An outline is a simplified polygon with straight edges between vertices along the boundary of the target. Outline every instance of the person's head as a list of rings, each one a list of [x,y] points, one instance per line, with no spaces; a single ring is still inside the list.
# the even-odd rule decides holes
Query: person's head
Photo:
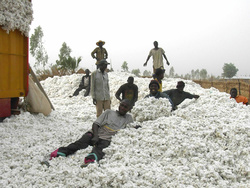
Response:
[[[185,83],[183,81],[179,81],[178,83],[177,81],[177,86],[176,87],[179,91],[183,91],[184,87],[185,87]]]
[[[86,69],[85,72],[86,75],[88,76],[90,72],[89,69]]]
[[[158,49],[158,42],[157,41],[153,41],[155,42],[153,43],[156,49],[157,47]]]
[[[111,64],[107,62],[106,59],[102,59],[99,63],[98,65],[100,70],[102,71],[100,72],[104,72],[106,69],[108,64]]]
[[[155,77],[159,79],[163,79],[164,77],[165,69],[162,67],[155,70]]]
[[[120,102],[119,109],[119,113],[120,115],[124,115],[132,108],[132,104],[130,100],[126,99],[124,99]]]
[[[237,95],[237,89],[236,88],[232,88],[230,91],[231,98],[235,98]]]
[[[101,47],[106,43],[104,41],[100,40],[96,43],[97,46]]]
[[[134,81],[134,77],[130,76],[130,78],[129,76],[127,82],[129,85],[133,85]]]
[[[152,95],[156,95],[158,92],[159,87],[160,89],[158,81],[154,80],[151,80],[150,85],[149,83],[149,88],[150,92]]]

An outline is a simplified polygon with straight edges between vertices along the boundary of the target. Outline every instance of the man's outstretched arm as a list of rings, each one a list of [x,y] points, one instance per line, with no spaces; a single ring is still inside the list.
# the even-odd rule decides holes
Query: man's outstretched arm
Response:
[[[170,64],[165,54],[163,52],[163,57],[165,58],[167,65],[171,65]]]
[[[149,54],[146,60],[146,61],[143,66],[146,66],[148,61],[149,60],[151,56]]]

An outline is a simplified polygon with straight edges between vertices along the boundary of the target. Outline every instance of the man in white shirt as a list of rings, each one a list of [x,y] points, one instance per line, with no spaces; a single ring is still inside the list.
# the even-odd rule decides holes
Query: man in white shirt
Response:
[[[163,57],[165,58],[167,65],[171,65],[170,64],[165,54],[165,52],[162,48],[158,47],[158,43],[157,41],[153,41],[155,42],[153,43],[155,47],[156,48],[151,49],[147,58],[146,63],[145,61],[144,66],[146,66],[148,61],[152,55],[153,57],[153,71],[155,74],[155,70],[159,68],[164,68],[163,61]]]
[[[96,105],[97,118],[98,117],[103,113],[101,112],[105,111],[106,109],[110,109],[110,92],[108,76],[107,72],[105,71],[109,63],[104,59],[98,63],[99,68],[93,72],[92,71],[91,78],[91,95],[93,99],[93,104]]]

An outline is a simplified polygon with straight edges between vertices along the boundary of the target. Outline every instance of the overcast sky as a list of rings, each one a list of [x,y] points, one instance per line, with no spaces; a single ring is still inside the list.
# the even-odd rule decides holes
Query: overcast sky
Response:
[[[178,75],[189,73],[193,70],[206,68],[207,72],[216,76],[221,75],[224,63],[233,63],[239,70],[237,75],[250,75],[249,61],[250,61],[250,0],[125,0],[97,0],[91,1],[75,0],[71,1],[65,0],[43,0],[41,1],[33,0],[34,19],[31,26],[30,36],[34,33],[34,29],[41,25],[44,35],[44,46],[48,54],[50,63],[54,63],[58,58],[59,51],[64,41],[72,50],[71,56],[77,57],[82,56],[82,61],[80,65],[83,68],[95,69],[95,61],[90,55],[93,49],[97,47],[95,42],[102,40],[106,42],[104,46],[109,54],[108,61],[111,62],[114,70],[121,70],[121,65],[125,60],[128,64],[129,70],[136,69],[140,69],[142,74],[144,70],[152,71],[152,57],[149,61],[147,67],[143,67],[149,52],[154,47],[152,43],[156,40],[165,51],[170,64],[168,67],[165,61],[164,62],[167,73],[172,65],[175,71]],[[35,59],[30,58],[31,66]]]

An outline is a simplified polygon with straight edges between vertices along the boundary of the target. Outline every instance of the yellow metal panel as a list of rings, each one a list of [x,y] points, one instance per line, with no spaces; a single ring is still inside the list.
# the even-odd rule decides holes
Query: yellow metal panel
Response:
[[[7,35],[6,31],[0,28],[0,98],[7,98],[24,96],[27,94],[28,86],[28,48],[28,38],[24,36],[20,32],[16,30],[11,32]]]

